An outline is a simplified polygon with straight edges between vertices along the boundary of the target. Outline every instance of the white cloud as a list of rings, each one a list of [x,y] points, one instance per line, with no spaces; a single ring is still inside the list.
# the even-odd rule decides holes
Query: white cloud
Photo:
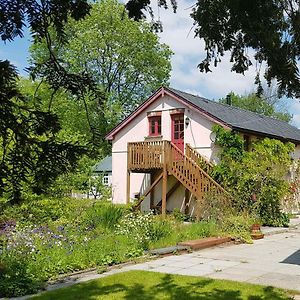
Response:
[[[211,73],[200,73],[197,65],[205,58],[204,41],[194,37],[193,19],[189,16],[192,11],[191,4],[187,0],[179,2],[178,10],[175,15],[171,9],[165,10],[160,8],[160,18],[163,24],[164,31],[160,35],[161,41],[169,45],[175,54],[172,60],[172,64],[171,85],[177,88],[185,90],[194,91],[209,98],[216,98],[224,97],[228,92],[233,91],[241,94],[254,90],[254,85],[255,67],[251,68],[244,76],[230,71],[231,67],[229,60],[229,55],[225,55],[217,68],[213,68]]]

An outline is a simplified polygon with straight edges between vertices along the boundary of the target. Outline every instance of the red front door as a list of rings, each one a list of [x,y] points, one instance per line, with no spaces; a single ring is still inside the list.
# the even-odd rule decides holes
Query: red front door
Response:
[[[171,134],[172,138],[172,143],[176,145],[183,153],[184,151],[184,114],[175,114],[171,116],[172,120],[172,130]]]

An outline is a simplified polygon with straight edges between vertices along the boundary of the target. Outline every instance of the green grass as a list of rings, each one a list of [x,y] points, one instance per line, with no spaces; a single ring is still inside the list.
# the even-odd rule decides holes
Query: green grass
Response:
[[[150,242],[149,247],[150,249],[154,249],[166,247],[175,245],[179,242],[207,237],[214,236],[222,235],[223,234],[218,228],[216,223],[212,222],[200,222],[188,224],[184,224],[181,222],[174,220],[171,216],[164,220],[160,220],[160,216],[156,218],[157,226],[158,226],[167,233],[160,238],[160,239]]]
[[[223,280],[216,280],[189,276],[173,275],[142,271],[130,271],[125,273],[121,273],[79,284],[49,292],[46,292],[38,296],[34,297],[34,299],[48,300],[53,299],[57,300],[78,299],[103,300],[126,299],[130,300],[171,299],[185,300],[189,299],[210,300],[268,300],[278,300],[291,299],[286,291],[275,288]]]

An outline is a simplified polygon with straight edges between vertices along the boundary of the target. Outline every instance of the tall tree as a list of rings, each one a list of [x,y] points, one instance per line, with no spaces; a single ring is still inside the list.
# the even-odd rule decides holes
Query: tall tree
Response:
[[[107,95],[107,100],[104,104],[104,108],[108,122],[113,125],[130,112],[154,90],[162,85],[166,85],[169,79],[171,70],[170,57],[172,53],[167,45],[159,43],[159,38],[152,30],[150,25],[142,21],[138,22],[130,19],[125,11],[124,5],[114,0],[102,0],[93,5],[89,16],[78,22],[69,22],[65,30],[68,43],[62,46],[53,34],[52,41],[52,47],[68,71],[76,74],[81,73],[89,74],[92,78]],[[46,40],[43,40],[39,43],[35,43],[31,49],[33,62],[43,65],[44,61],[48,59]]]
[[[22,186],[24,182],[31,183],[37,192],[41,192],[47,183],[54,179],[58,174],[68,169],[69,165],[74,163],[82,149],[71,143],[57,140],[57,136],[60,127],[57,117],[51,113],[38,110],[30,106],[26,98],[19,91],[16,83],[17,79],[16,69],[7,61],[0,60],[0,141],[1,145],[0,152],[1,165],[0,170],[0,195],[9,191],[13,202],[19,201],[21,197]],[[41,76],[50,86],[52,90],[51,99],[57,90],[63,88],[72,94],[73,99],[85,99],[87,96],[95,101],[102,107],[105,97],[91,76],[85,72],[77,73],[69,72],[62,61],[58,59],[52,45],[52,34],[55,33],[57,40],[61,45],[66,43],[65,26],[66,22],[71,19],[78,21],[89,13],[90,5],[88,0],[1,0],[0,5],[0,36],[2,41],[11,41],[18,37],[23,37],[23,30],[25,26],[29,27],[34,43],[45,40],[48,56],[42,67],[37,63],[30,66],[29,70],[33,78],[37,75]],[[97,134],[96,129],[93,134]]]
[[[244,96],[240,96],[233,93],[229,93],[226,97],[219,100],[220,103],[227,104],[244,109],[252,111],[257,113],[275,118],[286,122],[290,122],[293,116],[285,110],[279,108],[279,99],[273,95],[274,96],[268,97],[259,97],[254,93]]]
[[[262,65],[266,66],[264,76],[269,84],[274,78],[278,83],[279,96],[284,94],[290,97],[300,97],[299,63],[300,55],[300,13],[298,0],[253,0],[249,1],[241,0],[197,0],[193,6],[193,11],[191,16],[194,20],[194,26],[195,36],[204,39],[205,45],[206,57],[198,66],[201,72],[211,72],[211,65],[217,66],[227,50],[231,53],[232,71],[244,74],[255,61],[258,65],[256,80],[260,93],[261,89],[260,81]],[[144,18],[144,11],[151,10],[150,1],[146,0],[129,0],[127,6],[134,18]],[[176,7],[176,0],[158,0],[159,4],[164,7],[170,2]],[[254,57],[250,57],[250,48],[254,53]]]
[[[17,86],[17,73],[15,68],[7,61],[0,60],[0,141],[1,145],[0,152],[0,196],[8,193],[13,204],[20,201],[25,183],[36,192],[41,193],[46,186],[60,174],[72,167],[83,150],[75,144],[59,140],[57,137],[60,127],[57,117],[51,113],[38,110],[28,104],[28,100],[19,90]],[[86,0],[68,0],[60,1],[50,0],[46,1],[2,0],[0,4],[0,34],[2,41],[11,41],[17,36],[22,37],[25,24],[29,25],[35,40],[49,37],[49,27],[54,28],[58,35],[63,39],[63,27],[69,17],[78,20],[88,13],[90,7]],[[67,74],[53,55],[48,60],[48,80],[53,84],[59,83],[76,93],[82,88],[82,84],[86,82],[92,83],[86,76],[78,76]],[[70,78],[77,79],[76,84],[71,85]]]
[[[60,130],[60,126],[56,115],[38,110],[28,104],[27,98],[20,93],[17,86],[17,74],[7,61],[0,63],[0,141],[0,196],[9,195],[13,204],[20,201],[22,196],[22,191],[25,186],[30,186],[31,190],[37,193],[41,193],[45,191],[46,187],[59,175],[73,168],[80,155],[84,153],[84,148],[70,142],[60,140],[57,135]]]
[[[276,0],[254,0],[250,1],[240,0],[198,0],[194,9],[192,16],[195,22],[195,32],[198,37],[204,39],[205,43],[206,57],[199,65],[201,71],[209,72],[212,62],[216,67],[227,50],[231,52],[232,70],[238,73],[244,73],[252,65],[254,60],[259,64],[256,80],[258,84],[260,80],[260,66],[265,63],[266,67],[264,75],[269,84],[273,79],[277,80],[280,94],[285,94],[288,96],[300,97],[300,82],[298,61],[300,57],[300,20],[299,1],[295,0],[288,1]],[[254,59],[251,58],[248,49],[254,49]]]

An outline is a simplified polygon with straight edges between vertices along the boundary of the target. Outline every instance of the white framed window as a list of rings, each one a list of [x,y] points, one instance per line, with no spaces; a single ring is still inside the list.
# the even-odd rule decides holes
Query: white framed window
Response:
[[[104,173],[103,176],[102,181],[103,185],[108,186],[109,184],[109,177],[108,173]]]

